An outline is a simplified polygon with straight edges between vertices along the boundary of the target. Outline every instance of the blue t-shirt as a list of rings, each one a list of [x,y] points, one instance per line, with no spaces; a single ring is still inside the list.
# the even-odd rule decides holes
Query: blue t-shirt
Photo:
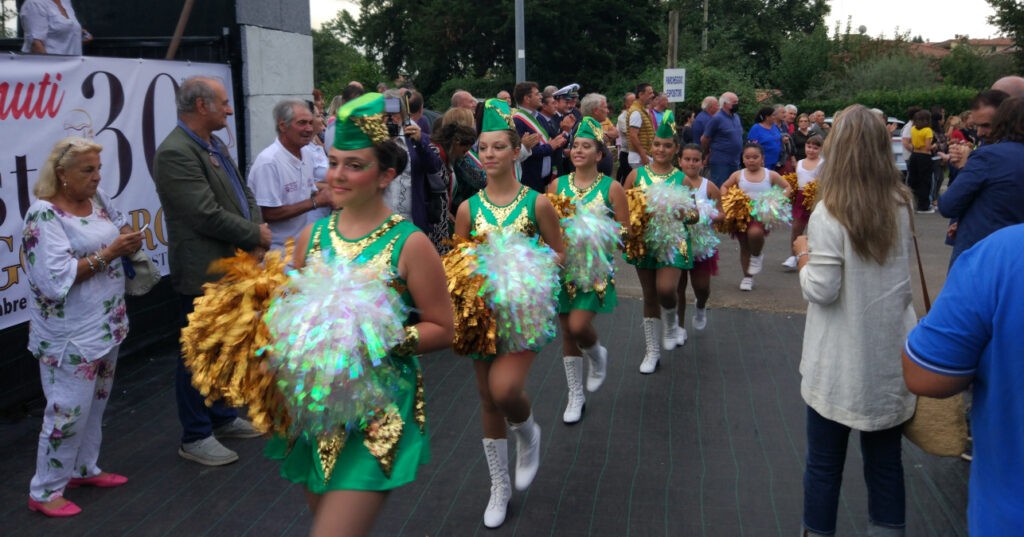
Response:
[[[705,129],[703,135],[708,137],[710,141],[709,150],[710,148],[709,164],[722,164],[733,165],[738,167],[742,150],[743,140],[742,126],[738,115],[728,113],[720,109],[711,119]]]
[[[703,135],[707,125],[712,116],[702,109],[696,116],[691,126],[692,135],[694,142],[699,144],[701,136]]]
[[[973,461],[971,467],[968,510],[969,532],[972,536],[1019,535],[1024,522],[1024,388],[1024,273],[1024,225],[1016,225],[996,232],[962,254],[950,272],[944,287],[930,312],[910,334],[905,349],[908,357],[922,368],[946,376],[975,375],[971,427],[973,438]]]
[[[943,216],[959,219],[950,262],[951,266],[964,251],[993,232],[1004,227],[1024,222],[1024,143],[1005,141],[980,147],[972,153],[954,181],[939,200],[939,210]]]
[[[782,134],[776,125],[773,125],[768,129],[759,124],[755,124],[750,129],[747,136],[747,140],[756,142],[764,149],[764,166],[770,169],[775,167],[779,160],[782,148]]]

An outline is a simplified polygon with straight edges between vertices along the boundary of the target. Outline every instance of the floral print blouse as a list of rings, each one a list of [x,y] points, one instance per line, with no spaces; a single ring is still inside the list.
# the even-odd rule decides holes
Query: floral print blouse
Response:
[[[124,296],[125,284],[121,260],[110,260],[105,270],[75,284],[78,260],[105,247],[115,240],[121,227],[127,223],[124,216],[113,208],[109,197],[99,190],[92,202],[92,214],[82,217],[67,213],[48,201],[38,200],[31,205],[25,217],[23,236],[23,254],[32,296],[29,302],[30,326],[28,350],[37,358],[50,365],[58,366],[67,358],[74,363],[86,363],[99,359],[124,340],[129,330]]]

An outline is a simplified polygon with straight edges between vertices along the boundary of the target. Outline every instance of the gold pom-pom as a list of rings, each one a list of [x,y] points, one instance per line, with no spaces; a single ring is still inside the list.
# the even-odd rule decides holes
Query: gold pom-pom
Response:
[[[553,205],[560,219],[568,218],[574,216],[575,212],[575,204],[573,198],[563,195],[555,193],[546,193],[545,195]]]
[[[651,216],[647,210],[646,195],[643,190],[636,188],[627,191],[630,224],[625,231],[623,238],[624,251],[628,260],[633,261],[643,258],[646,253],[645,235]]]
[[[734,186],[721,194],[721,200],[724,219],[715,225],[717,230],[724,233],[741,232],[745,232],[751,219],[750,208],[750,198],[741,188]]]
[[[454,311],[454,325],[455,331],[452,348],[455,353],[460,355],[477,354],[491,355],[496,354],[496,319],[484,299],[481,290],[485,283],[485,277],[474,272],[478,265],[474,247],[483,242],[483,236],[467,239],[456,236],[452,242],[452,249],[442,257],[450,294]]]
[[[817,181],[811,181],[802,188],[803,197],[802,204],[808,213],[812,212],[817,200]]]
[[[796,192],[799,187],[797,174],[794,172],[783,174],[782,178],[789,183],[791,195]]]
[[[194,311],[188,317],[188,326],[182,330],[181,339],[185,365],[192,371],[192,384],[205,396],[207,406],[219,400],[232,407],[246,406],[254,427],[263,432],[286,433],[290,421],[274,376],[267,367],[265,354],[256,355],[269,341],[269,332],[261,318],[278,290],[283,289],[289,278],[285,273],[287,260],[291,258],[291,242],[284,251],[270,251],[263,260],[239,249],[234,257],[218,260],[211,264],[210,273],[224,273],[218,281],[204,284],[204,294],[196,299]]]

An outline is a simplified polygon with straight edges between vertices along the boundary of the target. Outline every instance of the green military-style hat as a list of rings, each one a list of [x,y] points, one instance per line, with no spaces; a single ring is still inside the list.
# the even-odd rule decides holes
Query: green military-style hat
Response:
[[[367,93],[342,105],[337,112],[336,129],[333,145],[337,150],[354,150],[361,149],[385,142],[389,139],[384,112],[384,96],[379,93]]]
[[[501,99],[491,98],[485,102],[481,129],[481,133],[505,130],[515,130],[515,126],[512,117],[510,108],[507,102]]]
[[[576,130],[575,135],[576,138],[585,138],[594,140],[603,143],[604,139],[603,130],[599,122],[594,118],[590,116],[584,116],[581,120]]]
[[[656,138],[671,139],[675,139],[676,133],[676,126],[673,118],[669,117],[670,120],[667,122],[664,117],[655,134]]]

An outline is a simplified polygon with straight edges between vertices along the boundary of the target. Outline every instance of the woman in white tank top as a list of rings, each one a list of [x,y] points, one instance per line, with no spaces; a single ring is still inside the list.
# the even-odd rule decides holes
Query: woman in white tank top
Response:
[[[721,192],[725,193],[731,188],[739,188],[752,197],[769,191],[772,186],[780,186],[788,195],[790,191],[789,185],[779,174],[764,167],[764,155],[763,148],[755,142],[746,142],[742,152],[742,162],[744,167],[731,175],[721,188]],[[745,232],[732,233],[740,245],[740,261],[744,276],[740,283],[740,290],[749,291],[753,289],[753,276],[761,272],[763,265],[763,255],[762,251],[768,232],[760,222],[752,218]]]
[[[811,212],[804,207],[803,187],[816,180],[823,161],[820,157],[823,142],[820,136],[814,135],[805,142],[805,150],[806,158],[799,161],[796,167],[797,180],[799,189],[794,193],[792,208],[791,244],[805,231]],[[798,260],[796,256],[797,252],[791,246],[792,255],[781,264],[789,271],[796,271]]]

